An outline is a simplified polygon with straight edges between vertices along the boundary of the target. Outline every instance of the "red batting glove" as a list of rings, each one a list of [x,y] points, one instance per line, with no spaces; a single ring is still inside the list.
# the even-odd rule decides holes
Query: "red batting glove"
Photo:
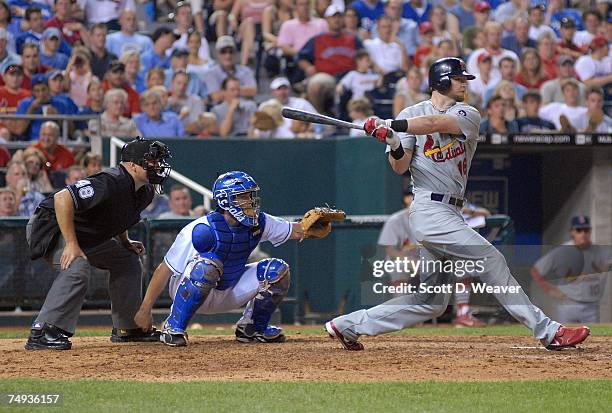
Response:
[[[372,134],[371,135],[377,140],[382,143],[388,144],[388,139],[391,139],[393,135],[393,131],[389,128],[385,126],[380,126],[376,128],[375,128]]]
[[[364,124],[364,130],[366,134],[372,136],[372,135],[374,131],[381,123],[381,119],[377,117],[374,116],[367,119],[366,120]]]

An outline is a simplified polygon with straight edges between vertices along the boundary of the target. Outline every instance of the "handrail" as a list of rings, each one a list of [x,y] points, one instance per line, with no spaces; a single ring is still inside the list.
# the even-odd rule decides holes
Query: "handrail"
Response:
[[[212,205],[213,195],[212,191],[183,175],[173,170],[171,170],[169,177],[184,185],[190,189],[202,195],[204,208],[209,211]],[[113,167],[117,165],[117,155],[116,148],[122,148],[125,142],[116,137],[110,137],[110,166]]]
[[[98,120],[99,125],[99,130],[101,130],[101,115],[99,114],[80,115],[44,114],[14,114],[0,113],[0,120],[4,119],[7,120],[58,120],[62,122],[62,135],[60,141],[63,144],[68,142],[68,127],[67,122],[72,121],[88,121],[94,119]]]

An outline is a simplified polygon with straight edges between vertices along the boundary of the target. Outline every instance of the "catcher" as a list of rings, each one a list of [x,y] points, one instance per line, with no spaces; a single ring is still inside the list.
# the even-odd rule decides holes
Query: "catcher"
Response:
[[[249,255],[261,241],[269,241],[275,246],[281,245],[289,239],[322,238],[331,233],[331,220],[344,220],[345,212],[328,208],[316,208],[307,212],[301,222],[293,223],[260,211],[259,187],[253,178],[244,172],[232,171],[219,176],[213,186],[213,196],[218,205],[216,210],[188,224],[180,232],[159,266],[154,273],[141,306],[134,319],[137,325],[145,331],[149,331],[152,326],[152,307],[169,280],[169,289],[173,302],[169,315],[164,324],[160,340],[170,346],[186,346],[188,342],[186,328],[195,312],[210,314],[226,312],[246,305],[242,318],[238,321],[235,333],[237,341],[244,343],[259,342],[283,342],[286,338],[281,328],[268,324],[272,314],[287,294],[290,286],[290,273],[288,264],[280,258],[268,258],[252,264],[246,264]]]

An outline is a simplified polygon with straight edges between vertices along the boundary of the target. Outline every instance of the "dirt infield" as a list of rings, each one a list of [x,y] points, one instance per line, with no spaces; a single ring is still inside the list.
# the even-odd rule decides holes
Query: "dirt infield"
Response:
[[[0,379],[23,377],[53,379],[121,379],[145,381],[212,380],[245,380],[268,381],[291,380],[364,381],[408,381],[415,380],[458,381],[509,380],[576,378],[612,378],[612,340],[608,337],[590,337],[582,348],[550,353],[538,345],[533,339],[524,337],[458,336],[386,336],[362,339],[367,349],[362,352],[349,352],[342,350],[337,342],[318,335],[292,335],[284,344],[242,344],[235,342],[231,336],[193,336],[188,348],[169,348],[160,343],[142,344],[111,344],[107,337],[78,337],[73,339],[73,350],[63,352],[23,350],[24,339],[0,339]]]

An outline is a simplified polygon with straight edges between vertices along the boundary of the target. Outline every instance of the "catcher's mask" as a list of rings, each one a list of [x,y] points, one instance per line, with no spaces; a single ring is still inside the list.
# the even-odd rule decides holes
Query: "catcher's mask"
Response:
[[[159,194],[163,193],[163,184],[169,175],[171,170],[171,166],[166,160],[172,157],[170,151],[167,145],[159,141],[153,141],[139,137],[127,143],[123,146],[121,154],[121,162],[133,162],[145,169],[147,173],[148,182],[154,186],[155,192]]]
[[[215,182],[213,188],[213,196],[219,208],[228,212],[241,224],[250,227],[254,227],[258,225],[258,221],[260,209],[259,187],[253,178],[245,172],[237,171],[231,171],[219,176]]]

